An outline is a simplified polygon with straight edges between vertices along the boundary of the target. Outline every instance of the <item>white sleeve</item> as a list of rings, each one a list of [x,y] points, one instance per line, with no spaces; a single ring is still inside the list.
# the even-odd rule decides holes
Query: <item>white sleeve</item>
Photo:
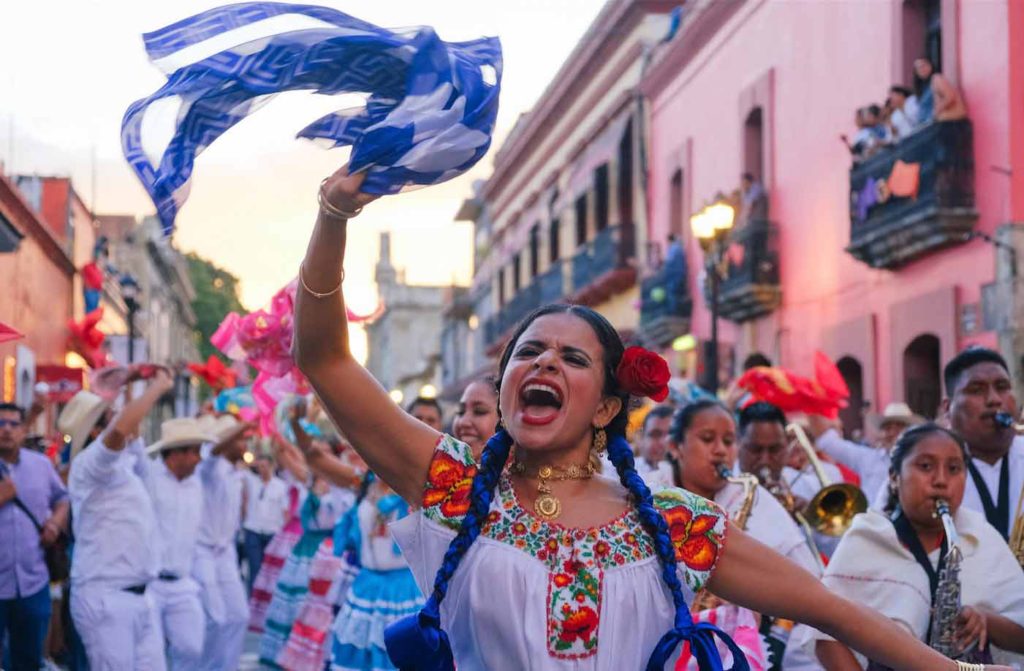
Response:
[[[432,592],[435,576],[442,563],[444,555],[455,533],[428,519],[422,510],[418,510],[391,524],[389,528],[395,541],[399,546],[406,561],[422,593],[428,595]]]
[[[101,435],[78,454],[72,462],[72,480],[79,483],[90,485],[105,483],[117,474],[116,466],[123,455],[123,450],[116,451],[108,449],[103,441],[105,436]]]
[[[816,445],[831,457],[841,462],[859,474],[863,473],[863,458],[870,453],[868,448],[846,440],[834,429],[830,429],[816,440]]]

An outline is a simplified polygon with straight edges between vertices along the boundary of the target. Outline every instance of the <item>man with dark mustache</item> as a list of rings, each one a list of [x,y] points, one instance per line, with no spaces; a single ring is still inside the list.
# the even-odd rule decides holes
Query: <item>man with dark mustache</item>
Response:
[[[1012,427],[1002,425],[996,421],[996,413],[1006,413],[1016,421],[1019,411],[1006,362],[998,352],[982,347],[970,347],[953,358],[944,368],[944,380],[948,397],[942,403],[951,428],[964,438],[970,450],[969,471],[963,502],[964,506],[982,513],[1004,538],[1008,538],[1024,485],[1024,441],[1018,440]]]

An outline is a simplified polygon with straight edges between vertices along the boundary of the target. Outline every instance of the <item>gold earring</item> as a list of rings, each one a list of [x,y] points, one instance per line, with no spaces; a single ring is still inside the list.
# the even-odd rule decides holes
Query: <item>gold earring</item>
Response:
[[[607,436],[603,427],[596,427],[594,431],[592,446],[593,451],[598,454],[604,453],[607,447]]]

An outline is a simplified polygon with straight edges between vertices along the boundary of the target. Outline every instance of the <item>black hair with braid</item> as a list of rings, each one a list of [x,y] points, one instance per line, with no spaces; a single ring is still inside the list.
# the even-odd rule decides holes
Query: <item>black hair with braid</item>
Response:
[[[899,474],[906,459],[913,453],[914,449],[923,439],[936,434],[945,435],[954,441],[959,447],[966,463],[969,458],[967,445],[959,435],[952,431],[932,422],[910,427],[901,433],[890,453],[889,479],[886,505],[882,508],[886,514],[893,514],[899,506],[898,490],[895,485],[895,479]]]
[[[621,409],[604,429],[608,435],[608,456],[616,468],[621,482],[636,503],[639,519],[651,539],[662,568],[662,576],[671,593],[676,612],[674,626],[663,638],[653,653],[647,668],[660,668],[679,642],[695,633],[694,627],[677,569],[676,559],[667,524],[655,506],[651,492],[635,469],[633,452],[625,438],[628,416],[629,394],[619,388],[616,371],[625,349],[619,334],[602,315],[584,305],[550,304],[535,310],[519,324],[507,343],[500,360],[497,384],[498,389],[519,338],[535,320],[548,315],[567,314],[580,318],[592,328],[600,343],[603,352],[604,394],[621,399]],[[449,545],[435,578],[433,589],[424,608],[415,620],[416,632],[401,640],[396,636],[388,636],[387,647],[393,663],[400,669],[449,669],[453,663],[447,636],[440,628],[440,605],[447,592],[450,581],[464,556],[478,536],[489,511],[494,492],[513,445],[513,438],[499,424],[499,430],[486,444],[477,473],[472,484],[469,507],[458,533]],[[411,619],[405,621],[409,630],[414,626]]]

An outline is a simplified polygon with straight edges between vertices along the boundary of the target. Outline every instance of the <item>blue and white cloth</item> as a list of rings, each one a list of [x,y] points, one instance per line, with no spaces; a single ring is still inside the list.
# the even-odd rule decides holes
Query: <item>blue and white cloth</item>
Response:
[[[384,29],[329,8],[268,2],[249,2],[212,9],[142,36],[149,59],[169,77],[161,89],[129,106],[122,123],[123,154],[153,199],[166,234],[172,231],[175,218],[187,195],[195,158],[224,132],[260,107],[269,96],[283,91],[310,90],[322,95],[367,94],[365,107],[328,114],[298,132],[299,137],[326,142],[330,147],[352,146],[349,170],[368,172],[361,189],[370,194],[394,194],[409,186],[438,184],[470,169],[488,151],[497,112],[502,68],[501,45],[496,37],[451,43],[441,40],[430,27],[397,31]]]

